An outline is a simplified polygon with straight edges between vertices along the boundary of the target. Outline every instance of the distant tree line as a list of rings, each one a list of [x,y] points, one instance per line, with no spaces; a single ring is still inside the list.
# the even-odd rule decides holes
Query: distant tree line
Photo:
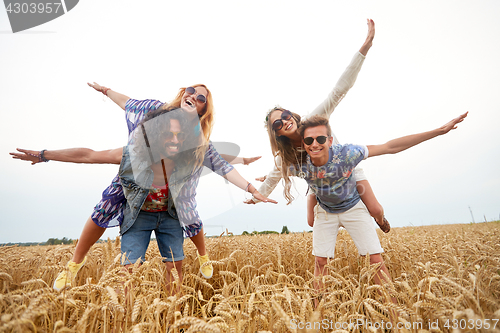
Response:
[[[63,239],[53,238],[49,238],[45,244],[43,245],[49,245],[72,244],[73,240],[65,237],[61,238]]]
[[[259,231],[254,231],[251,233],[250,233],[247,231],[243,231],[242,235],[250,235],[250,236],[254,235],[271,234],[280,234],[279,232],[275,231],[263,231],[257,232]],[[283,226],[281,234],[288,234],[290,233],[287,227],[288,226]]]
[[[45,242],[30,242],[6,243],[0,244],[0,246],[16,246],[14,245],[21,246],[30,246],[49,245],[72,244],[74,240],[63,237],[62,239],[54,238],[50,238]]]

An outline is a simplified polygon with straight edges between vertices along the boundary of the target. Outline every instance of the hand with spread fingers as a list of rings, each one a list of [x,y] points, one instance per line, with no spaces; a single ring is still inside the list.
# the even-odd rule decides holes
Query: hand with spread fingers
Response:
[[[268,202],[272,203],[277,204],[277,201],[268,198],[264,196],[256,190],[253,194],[253,196],[254,198],[263,202]],[[253,203],[252,199],[250,199],[245,201],[245,203],[247,203],[246,201],[251,201]]]
[[[9,153],[14,159],[18,159],[31,162],[32,165],[42,162],[44,162],[41,155],[41,151],[28,150],[24,149],[16,148],[16,150],[20,153]]]

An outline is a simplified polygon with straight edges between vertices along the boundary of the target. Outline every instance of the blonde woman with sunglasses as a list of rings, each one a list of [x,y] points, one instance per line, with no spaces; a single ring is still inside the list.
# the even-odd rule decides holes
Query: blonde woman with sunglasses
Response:
[[[214,113],[212,96],[208,88],[203,83],[180,89],[175,98],[169,104],[156,100],[136,100],[94,82],[88,85],[108,97],[125,111],[125,117],[129,133],[129,141],[133,131],[149,112],[168,107],[181,107],[185,110],[198,113],[200,130],[203,134],[205,141],[209,141],[214,122]],[[107,228],[120,226],[124,217],[123,213],[126,202],[118,174],[102,194],[102,198],[94,208],[93,212],[86,222],[74,251],[72,259],[68,263],[66,269],[61,272],[54,281],[53,288],[58,291],[71,286],[78,272],[85,263],[87,254],[93,244],[98,241]],[[184,230],[184,235],[192,240],[197,248],[201,274],[207,279],[212,278],[213,268],[210,264],[200,267],[209,260],[205,245],[204,230],[200,219],[200,224],[195,224]],[[10,153],[15,158],[29,160],[34,164],[41,162],[48,162],[45,151],[36,151],[17,149],[20,153]],[[55,160],[67,162],[86,163],[81,160],[87,151],[83,149],[77,151],[73,150],[71,154],[57,155],[51,158]],[[224,159],[234,164],[248,164],[261,157],[247,158],[236,157],[220,154]]]
[[[202,223],[196,208],[196,190],[203,165],[225,178],[230,182],[266,202],[276,202],[259,195],[255,188],[248,182],[226,161],[219,155],[211,143],[206,141],[197,128],[199,124],[197,117],[181,108],[169,107],[162,107],[156,110],[148,112],[133,132],[133,138],[126,147],[102,151],[80,148],[44,151],[44,158],[55,161],[96,164],[120,164],[119,174],[120,182],[126,202],[122,211],[123,219],[120,225],[122,260],[122,265],[126,267],[144,260],[153,230],[156,236],[160,253],[167,267],[167,287],[173,279],[170,273],[175,264],[181,282],[182,281],[183,235],[200,234]],[[15,158],[37,163],[40,159],[35,151],[25,151],[26,154],[11,153]]]
[[[268,112],[265,122],[270,141],[272,152],[275,157],[275,167],[268,175],[257,179],[264,181],[258,191],[267,197],[273,191],[280,179],[284,179],[284,195],[289,203],[294,199],[290,192],[292,184],[290,177],[290,166],[304,163],[307,155],[303,149],[302,139],[298,133],[301,117],[297,114],[280,107],[276,107]],[[373,20],[367,19],[368,33],[365,41],[359,51],[355,54],[350,63],[327,98],[315,109],[308,116],[319,115],[329,118],[337,106],[354,84],[367,54],[372,45],[375,33],[375,25]],[[371,215],[379,226],[385,232],[389,232],[390,226],[384,215],[383,208],[376,198],[372,189],[361,168],[355,168],[355,174],[356,184],[362,200],[367,207]],[[314,194],[309,194],[307,201],[307,214],[308,224],[312,227],[314,220],[314,214],[313,209],[317,202]],[[251,204],[258,203],[257,199],[250,199],[245,202]],[[334,142],[338,143],[337,139],[333,134]]]

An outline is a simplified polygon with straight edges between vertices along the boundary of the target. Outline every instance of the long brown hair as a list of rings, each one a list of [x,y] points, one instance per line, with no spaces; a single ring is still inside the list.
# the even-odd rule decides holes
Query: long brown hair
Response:
[[[282,178],[284,182],[284,189],[283,193],[288,205],[295,199],[290,193],[292,185],[290,166],[305,163],[306,159],[306,155],[305,151],[299,151],[291,144],[291,140],[285,136],[280,136],[276,135],[276,131],[272,127],[270,114],[276,111],[285,111],[284,108],[277,106],[268,112],[265,122],[265,126],[268,133],[272,151],[274,157],[280,156],[281,160],[280,166],[276,164],[276,167],[280,170]],[[301,124],[301,118],[298,114],[291,112],[292,116],[296,123],[298,129]]]

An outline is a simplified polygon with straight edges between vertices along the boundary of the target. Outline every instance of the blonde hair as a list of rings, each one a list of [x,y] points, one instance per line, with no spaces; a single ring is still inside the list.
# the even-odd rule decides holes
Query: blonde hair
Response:
[[[288,205],[295,199],[290,193],[292,185],[290,166],[306,162],[306,153],[303,151],[299,151],[293,147],[288,137],[284,136],[277,136],[272,126],[270,115],[275,111],[285,111],[284,108],[277,106],[269,111],[266,117],[265,124],[269,137],[272,152],[274,157],[281,156],[281,164],[275,166],[280,170],[282,178],[284,182],[284,188],[283,192],[284,196]],[[298,129],[301,123],[301,118],[298,114],[291,112],[293,119],[296,121]]]
[[[209,141],[213,129],[214,121],[214,112],[213,101],[211,93],[209,89],[203,84],[197,84],[190,86],[195,88],[198,87],[204,87],[207,91],[207,101],[201,115],[199,115],[202,130],[206,141]],[[175,98],[168,104],[172,106],[180,107],[182,98],[184,94],[187,87],[182,87],[179,91]]]
[[[197,166],[202,164],[204,157],[213,128],[215,119],[214,114],[213,99],[210,90],[203,84],[196,84],[191,86],[195,88],[198,87],[204,87],[207,91],[207,100],[201,114],[202,115],[198,114],[199,119],[202,133],[203,133],[203,141],[198,148],[195,153],[196,158],[197,162]],[[176,96],[166,107],[174,106],[175,107],[180,108],[182,97],[184,94],[187,87],[182,87]]]

